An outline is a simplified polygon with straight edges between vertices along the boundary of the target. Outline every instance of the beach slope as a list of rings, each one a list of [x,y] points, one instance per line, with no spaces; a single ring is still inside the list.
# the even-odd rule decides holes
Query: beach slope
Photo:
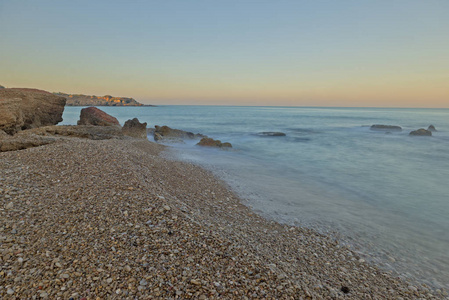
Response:
[[[307,229],[288,227],[262,218],[241,204],[240,200],[221,182],[204,169],[187,163],[168,160],[159,155],[165,147],[143,140],[93,140],[70,138],[49,145],[18,151],[0,153],[0,297],[64,299],[146,299],[150,298],[173,299],[323,299],[347,298],[354,299],[388,299],[443,298],[425,287],[411,284],[369,264],[336,241]]]

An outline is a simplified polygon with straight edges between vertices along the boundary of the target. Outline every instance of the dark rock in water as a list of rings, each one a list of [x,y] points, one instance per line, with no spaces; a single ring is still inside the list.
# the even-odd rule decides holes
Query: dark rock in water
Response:
[[[81,110],[80,119],[77,124],[80,125],[85,125],[106,126],[121,126],[116,118],[110,115],[95,107],[89,107]]]
[[[57,96],[45,91],[34,89],[8,88],[4,88],[0,90],[0,130],[12,135],[21,130],[36,128],[44,126],[55,125],[62,121],[62,116],[66,100],[65,98]]]
[[[202,138],[198,144],[196,145],[209,147],[228,148],[232,148],[232,144],[227,142],[223,143],[219,140],[213,140],[215,139],[204,137],[206,138]]]
[[[286,134],[282,132],[261,132],[257,135],[266,136],[278,137],[281,136],[286,136]]]
[[[146,129],[147,123],[140,123],[138,119],[134,117],[134,119],[126,121],[122,129],[123,134],[129,136],[137,138],[146,139],[147,137],[147,131]]]
[[[380,131],[402,131],[402,128],[400,126],[392,125],[387,125],[375,124],[370,127],[371,130]]]
[[[156,125],[153,133],[155,141],[177,141],[181,142],[183,138],[184,139],[189,139],[202,138],[207,136],[198,133],[198,134],[177,129],[173,129],[167,126],[160,126]]]
[[[435,127],[433,126],[435,125],[430,125],[427,130],[432,132],[436,132],[437,131]]]
[[[432,132],[423,128],[410,132],[409,136],[410,135],[415,136],[432,136]]]

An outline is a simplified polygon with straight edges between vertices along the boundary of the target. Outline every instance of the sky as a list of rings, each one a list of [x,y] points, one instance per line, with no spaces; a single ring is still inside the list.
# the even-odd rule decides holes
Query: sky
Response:
[[[130,1],[0,0],[0,85],[8,87],[31,87],[56,92],[132,97],[145,104],[264,105],[378,107],[449,107],[449,0],[370,1],[356,0],[303,1],[297,0],[258,1],[242,0],[203,1],[191,0]]]

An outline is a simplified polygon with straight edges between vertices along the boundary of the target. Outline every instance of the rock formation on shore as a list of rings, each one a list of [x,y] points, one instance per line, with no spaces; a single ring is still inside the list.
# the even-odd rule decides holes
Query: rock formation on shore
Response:
[[[58,92],[53,94],[67,98],[67,106],[153,106],[151,105],[145,105],[140,103],[133,98],[123,97],[115,97],[108,95],[103,96],[99,96],[76,94],[69,94]]]
[[[370,127],[370,130],[381,131],[402,131],[402,127],[394,125],[387,125],[375,124]]]
[[[206,137],[203,135],[198,133],[196,134],[189,132],[177,129],[174,129],[167,126],[160,126],[156,125],[155,128],[154,133],[153,131],[155,141],[172,141],[179,142],[183,140],[184,139],[192,139]]]
[[[95,107],[89,107],[81,110],[80,119],[77,124],[80,125],[84,125],[107,126],[116,126],[116,125],[120,126],[118,120],[114,117],[110,115]]]
[[[122,129],[123,134],[129,136],[137,138],[146,139],[147,137],[147,128],[146,130],[147,123],[140,123],[140,121],[136,118],[134,118],[134,119],[126,121]]]
[[[205,137],[206,138],[202,138],[198,144],[196,145],[209,147],[226,148],[232,148],[232,144],[227,142],[223,143],[219,140],[215,140],[211,138]]]
[[[413,131],[411,131],[409,135],[416,136],[432,136],[432,132],[423,128]]]
[[[0,90],[0,129],[11,135],[16,133],[21,130],[35,128],[43,126],[55,125],[62,121],[62,116],[66,100],[65,98],[57,96],[45,91],[33,89],[26,89],[4,88]]]

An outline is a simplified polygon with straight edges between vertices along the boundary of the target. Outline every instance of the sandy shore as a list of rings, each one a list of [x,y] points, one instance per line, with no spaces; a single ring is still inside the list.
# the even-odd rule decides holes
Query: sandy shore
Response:
[[[83,299],[187,299],[342,299],[439,299],[447,296],[444,291],[433,291],[424,286],[409,283],[371,265],[346,248],[329,238],[306,229],[289,227],[265,220],[241,204],[239,199],[219,180],[201,168],[187,163],[166,160],[159,155],[164,148],[154,143],[135,139],[96,141],[72,138],[49,145],[20,151],[0,153],[0,298],[5,299]]]

